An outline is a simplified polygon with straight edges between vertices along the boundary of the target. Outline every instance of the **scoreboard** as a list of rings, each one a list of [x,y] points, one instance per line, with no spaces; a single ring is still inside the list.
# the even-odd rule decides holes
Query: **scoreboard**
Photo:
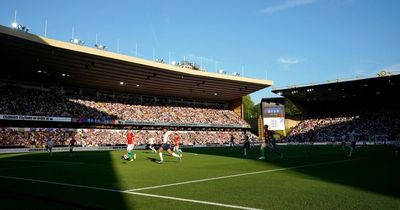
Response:
[[[270,131],[271,130],[285,130],[285,117],[284,100],[280,100],[280,98],[276,98],[278,99],[263,99],[261,105],[262,112],[264,125],[268,125]]]

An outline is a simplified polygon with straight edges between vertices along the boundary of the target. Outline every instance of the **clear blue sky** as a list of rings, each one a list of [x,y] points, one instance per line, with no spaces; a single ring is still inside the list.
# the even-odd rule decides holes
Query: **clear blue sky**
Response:
[[[28,1],[16,0],[0,0],[0,24],[10,26],[14,18],[14,11],[17,10],[17,22],[30,27],[30,32],[40,35],[44,35],[45,20],[49,21],[47,37],[67,41],[71,38],[71,31],[74,26],[76,37],[85,41],[87,46],[93,46],[97,32],[99,43],[107,45],[110,51],[116,51],[118,39],[120,43],[120,53],[134,55],[137,43],[139,57],[152,60],[154,47],[157,57],[168,61],[171,54],[171,60],[181,61],[185,58],[200,63],[209,71],[223,69],[230,73],[236,71],[249,77],[273,80],[277,87],[323,81],[339,78],[346,78],[375,73],[383,69],[400,70],[400,0],[394,0],[217,0],[192,1],[188,0],[105,1],[73,0],[65,1],[45,0]],[[263,97],[274,95],[269,88],[250,95],[256,103]]]

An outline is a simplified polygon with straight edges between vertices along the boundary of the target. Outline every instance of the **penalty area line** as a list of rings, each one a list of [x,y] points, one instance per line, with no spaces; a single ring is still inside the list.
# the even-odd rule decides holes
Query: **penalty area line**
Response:
[[[26,178],[18,177],[6,176],[0,175],[0,178],[16,180],[33,182],[49,184],[63,186],[79,188],[87,189],[104,191],[111,192],[122,193],[141,196],[159,198],[171,200],[188,202],[200,204],[210,205],[224,207],[237,209],[252,210],[260,210],[260,209],[242,206],[213,202],[198,200],[182,198],[167,196],[166,196],[151,194],[136,192],[130,192],[122,190],[97,187],[66,183],[56,182],[43,180]]]
[[[224,179],[245,176],[258,174],[267,173],[278,171],[290,170],[294,169],[312,167],[335,164],[340,163],[356,161],[368,159],[367,157],[362,157],[364,158],[358,158],[346,160],[333,161],[310,164],[303,165],[290,167],[281,168],[266,170],[251,172],[238,174],[222,176],[218,177],[208,178],[189,181],[174,183],[169,184],[152,186],[148,187],[138,188],[127,190],[124,191],[127,192],[133,192],[151,189],[161,188],[180,185],[196,183],[210,181]]]

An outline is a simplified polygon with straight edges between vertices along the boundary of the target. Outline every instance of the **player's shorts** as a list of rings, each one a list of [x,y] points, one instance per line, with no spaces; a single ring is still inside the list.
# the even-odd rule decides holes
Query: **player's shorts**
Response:
[[[170,144],[163,143],[161,146],[163,149],[163,150],[167,150],[171,148],[170,145]]]
[[[150,145],[153,145],[154,143],[154,138],[149,138],[149,140],[148,140]]]
[[[127,149],[128,151],[133,150],[134,146],[134,144],[128,144]]]

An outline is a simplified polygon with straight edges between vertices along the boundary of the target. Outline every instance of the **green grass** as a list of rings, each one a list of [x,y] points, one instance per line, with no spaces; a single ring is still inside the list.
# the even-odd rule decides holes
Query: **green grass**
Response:
[[[291,167],[297,168],[212,180],[137,191],[143,193],[247,207],[265,209],[400,209],[400,157],[395,157],[386,146],[373,146],[358,148],[351,159],[345,158],[345,153],[340,147],[330,146],[320,146],[308,154],[308,146],[284,146],[284,159],[269,153],[266,160],[258,160],[259,148],[253,148],[248,158],[242,158],[242,148],[207,148],[185,149],[182,162],[164,154],[165,164],[158,164],[153,161],[159,157],[150,151],[137,151],[138,159],[130,163],[121,159],[122,151],[78,152],[71,158],[68,153],[54,153],[52,157],[45,153],[13,154],[0,154],[0,176],[15,177],[46,181],[54,183],[44,183],[33,181],[11,179],[0,177],[0,209],[7,209],[209,209],[226,209],[226,207],[138,195],[120,192],[126,190],[245,173]],[[55,183],[63,183],[102,188],[106,190],[60,185]],[[333,161],[345,161],[328,164]],[[324,163],[319,165],[312,164]]]

